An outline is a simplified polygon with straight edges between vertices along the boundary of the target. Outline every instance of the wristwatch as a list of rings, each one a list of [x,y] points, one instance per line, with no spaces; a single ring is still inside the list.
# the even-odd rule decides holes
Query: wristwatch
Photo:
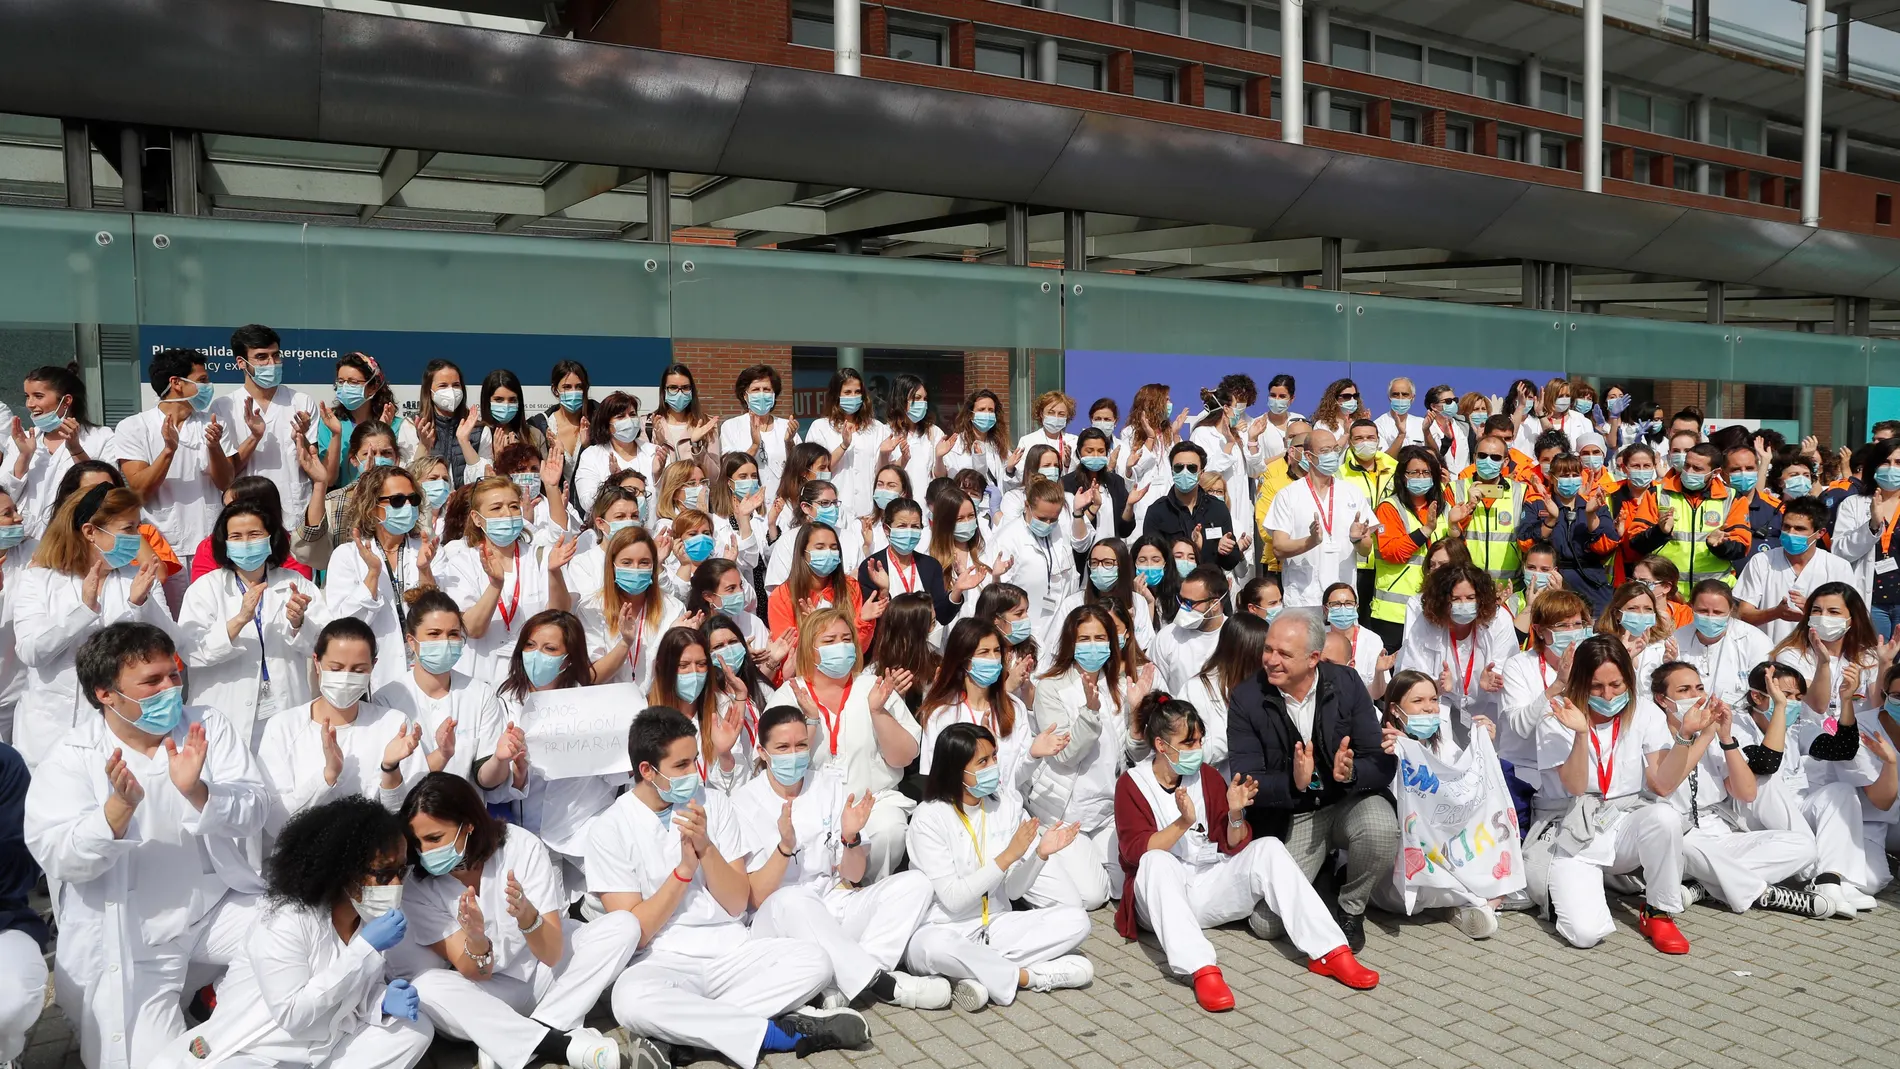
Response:
[[[1734,740],[1729,740],[1731,741],[1718,743],[1720,749],[1726,752],[1731,752],[1740,748],[1741,742]]]

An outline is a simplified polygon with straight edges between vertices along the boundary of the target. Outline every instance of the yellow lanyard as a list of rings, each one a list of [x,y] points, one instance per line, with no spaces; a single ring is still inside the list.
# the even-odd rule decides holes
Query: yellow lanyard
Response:
[[[985,863],[983,843],[987,836],[987,810],[982,813],[982,838],[979,838],[978,831],[974,828],[959,804],[956,808],[960,821],[970,837],[977,854],[979,873]],[[989,896],[986,892],[982,898],[982,922],[985,930],[990,922]]]

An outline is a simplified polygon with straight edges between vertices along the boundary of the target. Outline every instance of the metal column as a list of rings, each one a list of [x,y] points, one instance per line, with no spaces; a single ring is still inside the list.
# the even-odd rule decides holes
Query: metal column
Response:
[[[1526,259],[1521,262],[1521,288],[1520,305],[1527,309],[1541,309],[1544,305],[1542,287],[1542,273],[1540,261],[1532,259]]]
[[[1004,241],[1007,263],[1012,266],[1026,266],[1028,262],[1028,239],[1027,234],[1028,210],[1026,205],[1018,204],[1008,204],[1006,208],[1004,234]]]
[[[1059,63],[1058,44],[1056,38],[1043,38],[1038,42],[1035,77],[1044,83],[1056,83]],[[1045,10],[1055,10],[1055,0],[1038,0],[1037,6]]]
[[[62,123],[64,176],[66,191],[66,206],[70,208],[89,209],[94,207],[94,190],[92,176],[90,133],[87,123],[77,120],[66,120]]]
[[[194,216],[206,214],[200,180],[203,163],[202,135],[195,131],[174,130],[171,134],[171,154],[170,210],[173,214]]]
[[[1064,262],[1066,269],[1074,271],[1087,271],[1088,252],[1087,247],[1086,213],[1081,211],[1064,211],[1063,216],[1064,254]]]
[[[834,0],[833,19],[834,47],[834,73],[854,77],[860,75],[860,0]]]
[[[1311,35],[1311,50],[1317,63],[1330,64],[1330,14],[1328,4],[1314,2],[1312,6],[1310,25]],[[1310,123],[1315,129],[1328,129],[1330,125],[1331,97],[1330,88],[1317,87],[1313,90]]]
[[[1533,108],[1541,108],[1541,86],[1542,64],[1540,55],[1532,54],[1526,57],[1523,64],[1523,84],[1522,103]],[[1527,129],[1525,137],[1523,162],[1541,166],[1542,156],[1542,131],[1535,129]]]
[[[1583,147],[1582,155],[1583,187],[1586,192],[1602,192],[1603,153],[1602,0],[1584,0],[1583,11],[1584,26]]]
[[[1835,74],[1843,82],[1847,82],[1850,76],[1851,60],[1850,37],[1853,20],[1851,5],[1842,5],[1837,11]]]
[[[1813,433],[1813,419],[1815,404],[1814,387],[1807,385],[1797,386],[1797,416],[1798,437],[1804,439]]]
[[[1823,55],[1825,0],[1807,0],[1804,69],[1805,82],[1802,139],[1801,218],[1803,225],[1818,227],[1820,223],[1821,165],[1821,133],[1823,90]]]
[[[1321,238],[1321,278],[1320,287],[1329,290],[1343,290],[1343,252],[1341,239],[1332,237]]]
[[[1844,172],[1848,169],[1848,133],[1845,127],[1836,127],[1832,133],[1831,155],[1832,159],[1831,166],[1833,170]]]
[[[864,370],[864,353],[862,348],[851,346],[838,346],[836,366],[840,369]],[[855,238],[836,238],[834,242],[834,253],[841,255],[854,256],[862,254],[862,240]]]
[[[126,210],[135,212],[145,211],[144,194],[142,138],[139,129],[133,126],[125,126],[120,129],[119,148],[119,167],[122,186],[122,202]]]
[[[1725,323],[1725,285],[1722,281],[1709,282],[1706,294],[1706,323],[1713,325],[1719,325]]]
[[[1282,141],[1299,145],[1304,142],[1305,110],[1303,0],[1280,0],[1282,53],[1281,58]]]
[[[670,171],[650,170],[647,174],[645,202],[647,221],[647,240],[664,243],[670,243]]]
[[[1692,114],[1694,141],[1705,144],[1710,142],[1712,134],[1712,103],[1710,97],[1702,96],[1694,101]],[[1695,191],[1702,194],[1711,194],[1711,176],[1710,165],[1704,161],[1697,161],[1694,166],[1694,177]]]

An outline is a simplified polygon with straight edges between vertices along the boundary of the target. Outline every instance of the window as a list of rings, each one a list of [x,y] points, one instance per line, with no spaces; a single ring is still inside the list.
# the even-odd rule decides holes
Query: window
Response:
[[[1676,161],[1674,171],[1674,188],[1683,191],[1694,192],[1696,188],[1695,177],[1695,163],[1678,157]]]
[[[1250,48],[1255,51],[1277,55],[1281,52],[1280,15],[1278,8],[1262,4],[1254,4],[1251,9]]]
[[[1418,83],[1423,82],[1423,50],[1420,46],[1406,42],[1380,37],[1376,42],[1377,57],[1374,73],[1386,77]]]
[[[1537,106],[1544,110],[1565,113],[1568,108],[1567,102],[1568,98],[1567,79],[1560,75],[1543,72],[1540,79],[1539,93]]]
[[[891,27],[887,36],[890,58],[934,65],[941,65],[941,38],[932,32],[917,29]]]
[[[1231,83],[1209,81],[1205,85],[1205,105],[1207,109],[1235,113],[1241,112],[1243,96],[1241,86]]]
[[[1448,125],[1446,129],[1446,148],[1453,151],[1469,153],[1472,149],[1472,131],[1470,127],[1461,125]]]
[[[1419,122],[1416,117],[1411,116],[1393,115],[1391,122],[1391,140],[1413,143],[1418,143]]]
[[[1564,142],[1547,138],[1542,141],[1541,154],[1541,162],[1543,166],[1558,169],[1564,169],[1566,165],[1566,146]]]
[[[1179,0],[1123,0],[1123,18],[1126,23],[1140,28],[1178,35],[1180,31],[1180,17]]]
[[[1520,134],[1513,132],[1500,132],[1497,141],[1497,158],[1504,160],[1517,161],[1522,160],[1522,140]]]
[[[979,42],[975,46],[975,70],[986,73],[1021,78],[1026,76],[1026,50],[1020,46]]]
[[[1644,94],[1621,88],[1615,90],[1616,108],[1615,124],[1630,128],[1641,130],[1650,130],[1652,123],[1651,98]]]
[[[1690,136],[1687,107],[1684,102],[1664,97],[1656,97],[1653,101],[1653,121],[1652,130],[1656,133],[1674,137],[1685,138]]]
[[[833,48],[833,29],[830,17],[808,12],[795,10],[792,15],[791,42],[795,44],[827,49]]]
[[[1359,133],[1363,133],[1363,114],[1360,108],[1348,105],[1335,104],[1331,107],[1329,128],[1336,131]]]
[[[1336,25],[1331,29],[1331,66],[1367,72],[1371,71],[1371,38],[1367,31]],[[1258,47],[1259,24],[1256,19],[1256,47]]]
[[[1434,87],[1461,93],[1470,94],[1473,88],[1473,59],[1468,56],[1433,48],[1429,56],[1428,83]]]
[[[1875,200],[1875,220],[1878,225],[1892,225],[1892,199],[1890,195],[1885,193],[1877,193]]]
[[[1170,102],[1174,101],[1174,78],[1173,73],[1150,70],[1137,69],[1133,76],[1133,94],[1137,97],[1152,100]]]
[[[1056,0],[1055,6],[1056,10],[1068,14],[1108,21],[1113,21],[1113,0]]]
[[[1475,72],[1475,91],[1477,95],[1503,102],[1515,103],[1519,101],[1518,83],[1519,79],[1519,69],[1516,65],[1484,58],[1477,58]]]
[[[1189,15],[1189,36],[1199,40],[1239,47],[1246,46],[1246,7],[1223,0],[1190,0]]]
[[[1056,78],[1059,84],[1093,90],[1102,90],[1102,64],[1096,60],[1066,55],[1058,56]]]

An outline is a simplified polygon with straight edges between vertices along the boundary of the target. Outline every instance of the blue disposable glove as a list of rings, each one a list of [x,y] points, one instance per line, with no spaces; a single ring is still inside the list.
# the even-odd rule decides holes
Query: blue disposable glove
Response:
[[[397,979],[390,982],[381,1003],[381,1009],[385,1014],[414,1021],[419,1018],[420,995],[407,979]]]
[[[379,951],[387,951],[402,941],[406,931],[406,919],[400,908],[391,910],[361,926],[360,933],[366,942]]]

